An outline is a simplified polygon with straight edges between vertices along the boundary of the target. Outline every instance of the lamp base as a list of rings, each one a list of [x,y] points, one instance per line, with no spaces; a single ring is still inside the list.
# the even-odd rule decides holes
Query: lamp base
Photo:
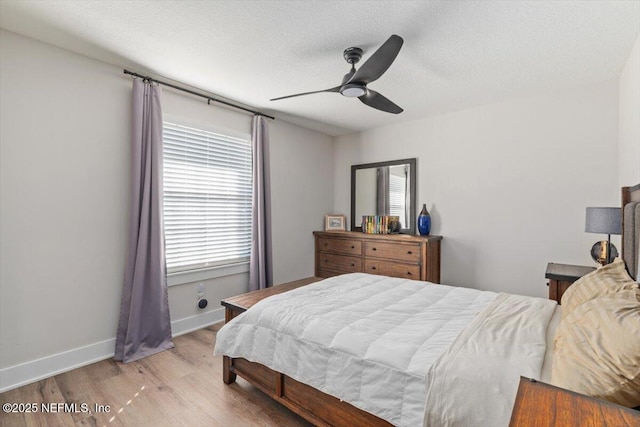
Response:
[[[611,250],[610,258],[608,255],[607,250],[608,242],[605,240],[594,243],[591,249],[591,256],[594,261],[604,266],[609,263],[609,258],[612,262],[618,255],[617,247],[616,249],[613,243],[610,244]]]

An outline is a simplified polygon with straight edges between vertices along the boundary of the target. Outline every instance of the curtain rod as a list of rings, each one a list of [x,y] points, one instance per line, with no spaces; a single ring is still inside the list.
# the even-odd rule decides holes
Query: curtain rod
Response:
[[[132,75],[132,76],[141,78],[148,81],[157,83],[178,90],[200,97],[207,99],[208,106],[211,102],[211,101],[219,103],[238,109],[258,115],[260,115],[270,119],[275,120],[275,118],[266,114],[237,105],[231,103],[223,100],[218,99],[184,88],[165,82],[156,79],[148,76],[144,76],[134,72],[129,71],[125,69],[123,70],[124,74]]]

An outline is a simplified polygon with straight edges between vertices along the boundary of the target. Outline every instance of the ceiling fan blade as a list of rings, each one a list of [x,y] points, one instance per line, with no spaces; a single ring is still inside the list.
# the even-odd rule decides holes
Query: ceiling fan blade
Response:
[[[324,92],[339,92],[339,90],[341,86],[339,86],[332,88],[323,90],[315,91],[308,92],[295,94],[271,99],[269,100],[272,101],[279,100],[288,98],[300,96],[312,94]]]
[[[403,112],[403,109],[379,93],[370,89],[368,89],[366,94],[358,98],[361,102],[371,107],[382,111],[391,113],[396,114]]]
[[[350,82],[358,82],[366,84],[376,80],[386,72],[397,56],[403,44],[403,40],[400,36],[392,35],[355,73],[350,80]]]

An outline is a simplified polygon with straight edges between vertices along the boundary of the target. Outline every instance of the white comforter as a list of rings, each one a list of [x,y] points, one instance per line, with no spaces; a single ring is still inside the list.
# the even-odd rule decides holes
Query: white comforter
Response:
[[[425,408],[427,392],[431,399],[447,399],[473,412],[474,408],[467,396],[472,390],[441,390],[446,387],[446,378],[434,375],[434,367],[446,365],[444,355],[459,347],[465,349],[459,337],[482,337],[468,329],[478,330],[478,314],[494,304],[498,294],[470,289],[428,284],[410,280],[356,273],[333,278],[265,299],[218,331],[215,352],[260,363],[349,403],[399,426],[420,426],[425,422],[431,426],[448,425],[449,420],[430,420]],[[541,337],[526,336],[536,343],[541,340],[543,349],[536,348],[529,366],[524,372],[540,371],[544,355],[546,322],[537,305],[530,313],[543,331]],[[474,399],[486,404],[486,383],[480,383]],[[429,402],[427,411],[438,410],[440,403]],[[457,396],[464,397],[462,403],[456,400]]]

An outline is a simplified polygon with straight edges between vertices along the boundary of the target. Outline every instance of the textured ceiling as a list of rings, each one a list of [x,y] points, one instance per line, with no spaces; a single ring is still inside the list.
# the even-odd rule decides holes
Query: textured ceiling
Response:
[[[640,1],[225,1],[0,1],[0,27],[120,66],[181,82],[236,101],[276,116],[335,136],[539,92],[618,78],[640,29]],[[337,86],[349,68],[341,53],[349,46],[360,46],[365,52],[362,62],[393,33],[404,37],[404,47],[387,73],[369,86],[405,109],[401,115],[384,113],[333,92],[271,102],[270,98]]]

